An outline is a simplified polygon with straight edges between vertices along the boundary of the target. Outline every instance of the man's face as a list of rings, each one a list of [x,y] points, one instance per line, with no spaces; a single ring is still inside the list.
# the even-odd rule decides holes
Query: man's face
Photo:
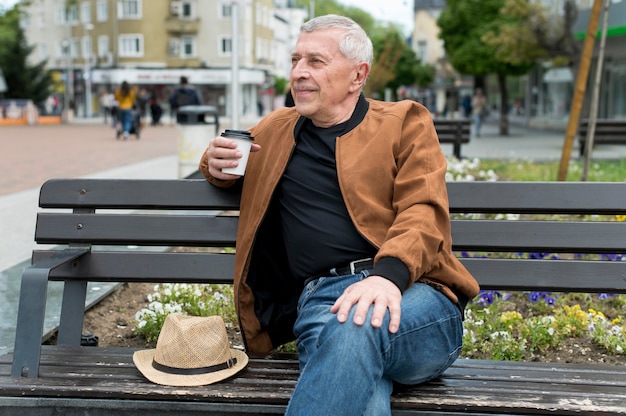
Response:
[[[329,127],[340,123],[349,119],[353,111],[360,92],[361,87],[369,70],[369,64],[348,60],[339,50],[339,40],[344,31],[338,29],[326,29],[301,33],[292,55],[291,83],[297,112],[302,115],[309,118],[319,127]]]

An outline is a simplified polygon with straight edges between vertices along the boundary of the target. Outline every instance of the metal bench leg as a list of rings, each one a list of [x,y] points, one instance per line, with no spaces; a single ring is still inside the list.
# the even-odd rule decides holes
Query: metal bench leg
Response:
[[[26,269],[22,277],[18,313],[12,371],[12,377],[25,377],[34,378],[38,377],[41,347],[45,315],[45,310],[48,282],[48,275],[49,269],[33,268],[35,269]]]
[[[87,281],[67,281],[64,283],[63,298],[60,319],[60,324],[58,332],[57,345],[80,346],[81,342],[82,329],[84,316],[87,285]]]
[[[455,142],[453,146],[453,153],[456,158],[460,160],[461,158],[461,143],[457,142]]]

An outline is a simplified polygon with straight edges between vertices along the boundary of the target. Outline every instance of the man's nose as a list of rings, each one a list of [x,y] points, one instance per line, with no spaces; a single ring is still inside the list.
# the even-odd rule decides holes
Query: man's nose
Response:
[[[290,78],[291,77],[292,80],[295,80],[304,78],[308,77],[309,73],[307,68],[305,64],[300,60],[292,66]]]

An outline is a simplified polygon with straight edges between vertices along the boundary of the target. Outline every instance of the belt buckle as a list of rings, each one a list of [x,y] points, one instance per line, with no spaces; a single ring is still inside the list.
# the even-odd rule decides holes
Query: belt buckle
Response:
[[[356,260],[349,263],[349,268],[352,275],[356,274],[356,265],[359,265],[357,264],[368,262],[372,260],[372,258],[366,258],[364,259]]]

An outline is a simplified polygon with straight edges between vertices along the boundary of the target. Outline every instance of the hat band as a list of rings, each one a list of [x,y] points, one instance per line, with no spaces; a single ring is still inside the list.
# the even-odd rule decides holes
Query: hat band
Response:
[[[237,358],[232,358],[223,363],[211,366],[194,368],[180,368],[172,367],[158,363],[154,358],[152,362],[152,367],[159,371],[164,372],[169,374],[180,375],[194,375],[205,374],[223,370],[233,367],[237,362]]]

